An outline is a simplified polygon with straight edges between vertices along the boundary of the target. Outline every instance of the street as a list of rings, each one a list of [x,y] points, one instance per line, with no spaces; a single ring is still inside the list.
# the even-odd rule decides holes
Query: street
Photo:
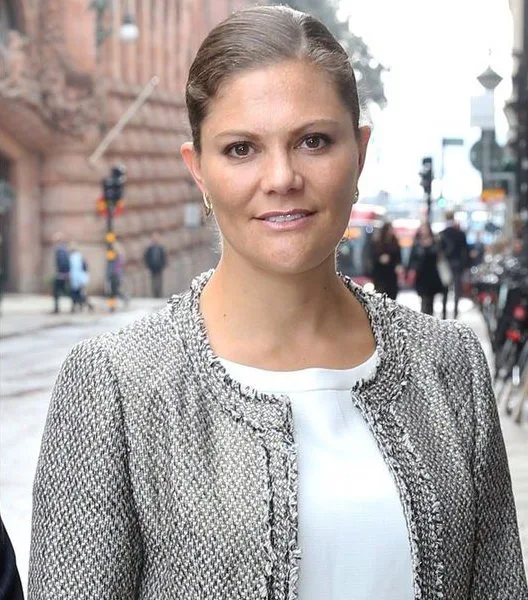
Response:
[[[25,587],[27,578],[30,538],[31,491],[51,390],[61,364],[71,347],[79,340],[121,327],[151,310],[151,305],[140,308],[138,304],[133,310],[83,321],[27,332],[2,340],[0,359],[1,374],[0,467],[0,505],[3,518],[16,550],[19,568]],[[503,429],[507,445],[519,516],[526,566],[528,553],[528,429],[526,424],[520,427],[505,419],[503,423]],[[483,340],[483,324],[478,313],[469,300],[463,300],[461,306],[461,320],[472,326]],[[400,294],[400,301],[416,309],[418,298],[409,292]]]

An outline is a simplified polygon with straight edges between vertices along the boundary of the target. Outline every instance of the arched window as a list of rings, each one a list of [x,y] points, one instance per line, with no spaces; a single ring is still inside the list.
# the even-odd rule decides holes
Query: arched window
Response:
[[[14,6],[14,2],[11,0],[0,0],[0,45],[6,46],[8,42],[8,34],[10,30],[18,29],[16,16],[16,12]]]

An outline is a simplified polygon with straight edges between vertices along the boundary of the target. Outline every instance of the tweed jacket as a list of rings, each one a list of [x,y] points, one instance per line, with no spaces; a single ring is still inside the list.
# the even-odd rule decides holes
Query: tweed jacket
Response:
[[[187,293],[173,297],[165,308],[121,330],[82,342],[71,351],[58,377],[48,415],[35,482],[29,589],[29,600],[228,600],[294,600],[303,550],[298,544],[296,447],[289,398],[261,394],[230,379],[210,347],[199,307],[199,296],[210,274],[198,276]],[[397,484],[408,528],[413,567],[415,600],[528,600],[528,596],[506,455],[484,355],[474,333],[453,321],[441,321],[409,310],[383,296],[368,293],[346,280],[347,285],[368,312],[380,356],[375,376],[351,389],[351,401],[361,411]]]

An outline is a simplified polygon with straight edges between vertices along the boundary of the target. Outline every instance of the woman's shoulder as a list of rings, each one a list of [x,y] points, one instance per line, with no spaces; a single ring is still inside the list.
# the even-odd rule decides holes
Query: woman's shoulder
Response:
[[[396,311],[400,317],[400,321],[408,331],[410,340],[416,341],[420,339],[424,339],[428,340],[429,344],[437,346],[439,350],[444,349],[449,352],[457,349],[463,351],[469,340],[477,339],[471,328],[467,325],[455,320],[449,319],[443,319],[422,313],[402,305],[395,302],[397,306]]]
[[[89,338],[78,343],[70,353],[87,358],[91,357],[107,361],[113,371],[119,375],[128,375],[133,374],[143,376],[154,371],[159,372],[164,366],[169,369],[175,363],[181,363],[185,358],[184,346],[178,325],[179,317],[178,312],[182,310],[181,305],[185,299],[185,295],[172,297],[166,306],[156,311],[140,317],[124,327]]]
[[[371,309],[377,316],[376,320],[382,336],[387,340],[392,348],[400,348],[404,343],[407,354],[419,356],[421,360],[427,360],[439,367],[451,368],[454,362],[467,368],[480,359],[482,348],[477,336],[469,326],[454,320],[446,320],[424,314],[380,294],[373,293],[368,296]]]

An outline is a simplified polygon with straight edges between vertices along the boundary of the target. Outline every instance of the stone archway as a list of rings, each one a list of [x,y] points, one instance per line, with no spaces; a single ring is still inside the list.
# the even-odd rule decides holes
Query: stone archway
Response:
[[[12,189],[16,198],[10,209],[9,222],[9,247],[7,257],[8,262],[7,269],[9,274],[8,289],[12,291],[25,292],[37,292],[42,286],[41,263],[41,211],[39,195],[40,168],[38,155],[23,146],[16,140],[0,125],[0,159],[3,163],[2,171],[8,178],[7,182]]]

